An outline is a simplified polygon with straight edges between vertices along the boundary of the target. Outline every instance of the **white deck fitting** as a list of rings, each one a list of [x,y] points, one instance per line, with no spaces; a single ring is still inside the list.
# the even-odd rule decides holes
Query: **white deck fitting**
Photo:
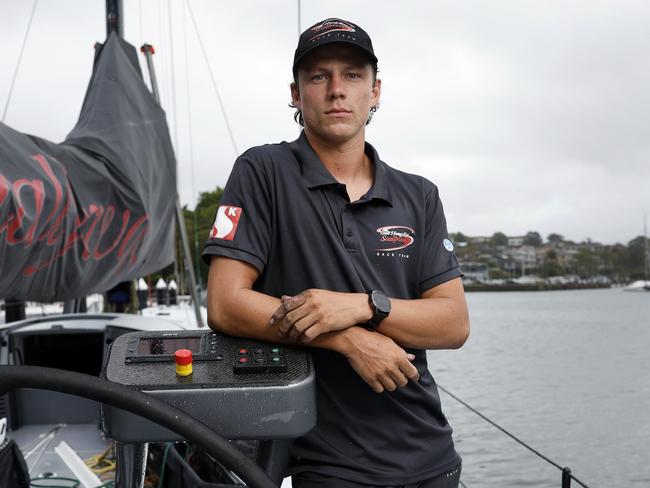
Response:
[[[69,445],[62,440],[54,449],[57,454],[58,454],[75,476],[85,488],[95,488],[101,485],[102,483],[99,477],[93,473],[90,469]]]
[[[67,424],[56,432],[54,438],[49,442],[45,443],[27,459],[27,463],[30,468],[30,477],[35,478],[51,472],[55,476],[74,477],[74,474],[55,452],[53,447],[63,440],[69,445],[84,459],[102,453],[110,443],[102,437],[96,423],[92,424]],[[31,450],[39,441],[43,439],[45,434],[55,427],[55,424],[45,424],[41,425],[30,425],[21,427],[15,431],[9,431],[6,436],[15,440],[20,448],[25,452],[24,448],[28,447],[27,451]],[[33,464],[38,457],[38,463]]]

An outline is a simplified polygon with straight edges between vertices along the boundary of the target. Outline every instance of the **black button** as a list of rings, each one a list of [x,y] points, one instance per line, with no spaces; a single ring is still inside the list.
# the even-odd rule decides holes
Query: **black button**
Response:
[[[351,230],[347,230],[346,234],[348,237],[352,237],[353,236],[353,232]]]
[[[254,354],[257,355],[259,355],[264,354],[264,350],[262,348],[258,348],[254,350]]]
[[[262,364],[260,363],[265,363],[265,358],[263,357],[256,357],[254,360],[255,363]]]

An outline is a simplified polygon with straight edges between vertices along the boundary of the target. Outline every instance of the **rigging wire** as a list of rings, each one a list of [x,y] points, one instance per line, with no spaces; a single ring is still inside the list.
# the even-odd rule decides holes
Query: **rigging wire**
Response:
[[[500,426],[483,414],[443,387],[439,384],[437,384],[438,388],[455,400],[486,421],[523,446],[550,464],[554,466],[564,473],[566,469],[542,454]],[[585,488],[590,488],[571,473],[568,475],[579,484]]]
[[[10,87],[7,99],[4,109],[2,117],[1,122],[4,122],[10,102],[15,84],[21,63],[25,48],[26,44],[31,28],[34,16],[38,2],[38,0],[34,0],[34,2],[29,19],[27,27],[21,48],[14,73],[12,81]]]
[[[174,140],[174,145],[177,152],[179,151],[178,142],[177,106],[176,105],[176,86],[175,81],[174,58],[174,46],[172,22],[171,0],[168,0],[167,4],[168,6],[168,28],[170,48],[169,50],[171,87],[172,108],[173,114]]]
[[[139,42],[142,43],[144,42],[143,29],[143,27],[142,0],[139,0],[138,4],[139,10],[139,33],[140,35]]]
[[[180,150],[178,142],[178,133],[176,91],[174,60],[174,44],[172,22],[172,13],[171,0],[168,0],[167,5],[168,9],[168,19],[169,51],[170,73],[170,77],[171,85],[170,87],[173,116],[172,114],[173,128],[174,150],[176,154],[176,160],[177,178],[178,176],[178,161],[180,157]],[[184,267],[175,264],[175,273],[178,280],[179,292],[184,289]],[[182,261],[182,251],[179,245],[179,252],[180,258]]]
[[[187,116],[189,147],[190,172],[191,180],[192,196],[197,199],[194,211],[192,214],[193,220],[195,261],[196,265],[195,270],[197,280],[202,288],[199,263],[200,259],[198,243],[198,225],[197,221],[196,208],[198,204],[195,181],[195,163],[193,149],[193,135],[191,109],[191,95],[189,81],[188,48],[187,35],[186,9],[184,4],[182,7],[182,15],[184,54],[185,79]]]
[[[199,42],[203,56],[207,66],[211,79],[219,104],[222,115],[235,153],[235,157],[239,156],[239,151],[237,147],[229,121],[218,89],[213,71],[209,62],[202,38],[199,31],[192,9],[188,1],[184,0],[187,7]]]
[[[297,17],[298,23],[297,21],[298,33],[298,37],[300,37],[301,33],[301,0],[297,0]]]

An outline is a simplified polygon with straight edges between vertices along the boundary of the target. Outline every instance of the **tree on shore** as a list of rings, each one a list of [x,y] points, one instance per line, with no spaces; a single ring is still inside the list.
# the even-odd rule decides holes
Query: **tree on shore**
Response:
[[[490,244],[494,246],[503,246],[507,245],[508,241],[508,238],[504,233],[500,232],[495,232],[492,236],[490,240]]]
[[[538,232],[532,231],[528,231],[524,237],[524,244],[527,245],[535,247],[540,247],[543,243],[543,241],[541,236]]]

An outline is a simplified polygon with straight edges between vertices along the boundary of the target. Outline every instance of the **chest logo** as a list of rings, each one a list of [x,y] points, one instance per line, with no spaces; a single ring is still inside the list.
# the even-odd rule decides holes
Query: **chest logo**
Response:
[[[414,241],[414,236],[415,232],[412,228],[404,226],[385,226],[377,229],[380,244],[376,251],[378,252],[399,251],[404,249],[411,245]]]
[[[221,205],[218,209],[214,223],[209,236],[210,239],[214,239],[233,240],[237,229],[238,223],[243,212],[243,208],[232,206]]]

